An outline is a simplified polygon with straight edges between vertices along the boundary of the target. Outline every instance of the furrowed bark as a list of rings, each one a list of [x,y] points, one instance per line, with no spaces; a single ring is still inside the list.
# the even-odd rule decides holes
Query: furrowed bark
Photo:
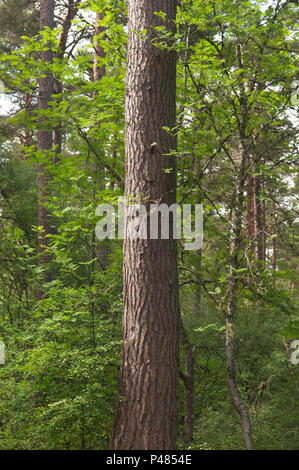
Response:
[[[140,450],[175,449],[177,430],[178,357],[178,289],[176,247],[175,240],[128,239],[124,239],[124,305],[122,359],[119,402],[111,440],[111,449]],[[127,65],[125,118],[126,122],[126,196],[138,197],[148,210],[150,204],[158,201],[169,205],[175,202],[175,157],[168,155],[177,143],[172,135],[161,129],[163,125],[173,129],[175,124],[176,72],[175,52],[155,47],[152,42],[154,35],[153,26],[166,25],[173,30],[176,8],[175,0],[128,0],[129,34]],[[166,15],[166,23],[153,12],[162,10]],[[147,38],[142,37],[143,30],[147,30]]]

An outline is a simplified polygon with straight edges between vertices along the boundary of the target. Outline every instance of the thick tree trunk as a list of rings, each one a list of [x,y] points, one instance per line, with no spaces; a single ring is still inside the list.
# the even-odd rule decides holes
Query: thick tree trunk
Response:
[[[128,239],[124,239],[124,304],[122,362],[120,382],[120,394],[111,442],[111,449],[140,450],[175,449],[177,430],[178,357],[178,326],[179,316],[176,247],[175,240]],[[172,30],[176,12],[176,0],[128,0],[129,30],[126,89],[126,196],[140,197],[147,209],[150,203],[159,202],[169,205],[175,201],[175,156],[169,156],[170,150],[176,147],[175,137],[162,130],[162,126],[173,128],[175,123],[176,71],[175,52],[156,48],[151,42],[154,37],[153,26],[165,24]],[[153,12],[162,10],[166,15],[166,23]],[[143,30],[147,30],[147,38],[142,37]],[[127,207],[125,217],[128,222]],[[173,168],[169,173],[164,170]]]
[[[51,232],[50,227],[49,215],[45,206],[45,200],[48,195],[47,180],[43,163],[38,165],[38,226],[43,228],[38,230],[38,242],[39,264],[44,266],[49,260],[46,251],[48,243],[47,236]],[[41,113],[48,108],[53,90],[53,77],[51,73],[47,73],[39,79],[38,108]],[[52,151],[52,131],[48,126],[44,117],[42,115],[39,119],[39,129],[37,135],[37,148],[45,155]],[[54,26],[54,0],[42,0],[40,8],[40,29],[41,31],[48,27],[52,29]],[[53,58],[53,54],[50,48],[41,52],[41,61],[45,63],[52,63]],[[48,283],[51,279],[51,273],[46,269],[45,275],[45,279]]]

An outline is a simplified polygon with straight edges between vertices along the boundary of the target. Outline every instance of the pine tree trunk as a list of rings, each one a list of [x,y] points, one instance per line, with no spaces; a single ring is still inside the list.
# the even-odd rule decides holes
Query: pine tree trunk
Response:
[[[111,443],[113,449],[137,450],[174,449],[176,444],[177,426],[178,364],[178,325],[179,315],[176,247],[175,240],[134,240],[126,238],[124,242],[124,305],[122,359],[120,383],[120,394]],[[129,30],[126,88],[126,196],[139,196],[148,210],[149,202],[159,201],[168,205],[175,202],[175,157],[167,155],[176,146],[175,137],[162,130],[162,126],[174,127],[176,108],[176,61],[174,52],[157,48],[151,43],[154,36],[152,27],[167,24],[173,31],[176,12],[176,2],[172,0],[128,0]],[[153,12],[162,10],[166,15],[166,23]],[[145,30],[148,36],[145,40],[140,33]],[[169,173],[164,169],[173,169]]]

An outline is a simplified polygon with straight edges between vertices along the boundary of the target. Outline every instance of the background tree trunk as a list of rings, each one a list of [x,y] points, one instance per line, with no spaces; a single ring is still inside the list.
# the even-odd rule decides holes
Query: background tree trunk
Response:
[[[75,4],[75,0],[69,0],[66,13],[62,25],[62,30],[59,37],[59,51],[56,55],[58,59],[62,60],[65,54],[66,50],[68,37],[72,22],[76,15],[78,11],[78,4]],[[53,162],[55,163],[59,160],[62,149],[62,133],[61,122],[53,130],[53,145],[55,148],[55,154],[53,158]],[[62,82],[58,79],[54,79],[54,94],[61,95],[63,91]],[[58,102],[60,99],[58,97]]]
[[[49,215],[44,204],[48,194],[47,183],[47,179],[43,163],[38,165],[38,226],[43,228],[38,230],[38,242],[39,264],[44,265],[49,261],[49,257],[45,254],[48,244],[47,235],[51,233],[50,226]],[[38,108],[41,113],[48,108],[51,97],[53,93],[53,75],[49,72],[41,75],[39,81]],[[52,130],[45,125],[46,119],[41,115],[39,119],[39,129],[37,135],[37,149],[46,155],[52,151],[53,140],[52,139]],[[55,4],[54,0],[42,0],[40,8],[40,29],[41,31],[48,27],[53,29],[54,25],[54,8]],[[53,57],[53,53],[50,47],[48,49],[41,52],[41,61],[45,63],[52,63]],[[51,280],[51,273],[46,269],[45,276],[46,283]]]
[[[105,58],[105,52],[103,47],[101,43],[96,39],[95,42],[94,47],[95,49],[94,53],[93,76],[94,82],[98,82],[105,74],[105,67],[104,65],[100,65],[100,60]],[[95,37],[99,36],[99,35],[105,31],[104,27],[99,25],[99,23],[103,18],[103,14],[98,12],[96,15],[95,25],[95,29],[94,33]]]
[[[183,377],[184,389],[184,425],[183,430],[184,442],[186,446],[189,446],[193,440],[194,432],[194,413],[195,391],[194,386],[195,364],[195,346],[189,341],[186,331],[181,337],[181,343],[184,347],[185,351],[185,369]],[[199,278],[198,276],[201,270],[202,253],[201,249],[194,251],[194,267],[195,275],[193,276],[196,287],[193,292],[192,307],[193,318],[195,327],[197,325],[200,317],[201,305],[201,284],[198,282]],[[200,165],[198,159],[196,159],[194,165],[194,169],[195,181],[200,177]],[[202,203],[201,197],[199,197],[197,203],[200,204]]]
[[[235,318],[237,307],[237,301],[238,285],[237,270],[239,267],[239,253],[241,249],[242,235],[242,216],[244,201],[244,194],[246,178],[246,163],[248,160],[248,147],[246,137],[246,130],[248,114],[247,98],[244,87],[242,87],[239,99],[240,107],[240,126],[239,130],[241,159],[236,184],[236,202],[235,211],[233,219],[233,230],[231,242],[230,257],[230,272],[228,286],[228,299],[226,317],[226,344],[225,342],[227,378],[228,389],[231,401],[236,411],[240,415],[243,439],[247,450],[253,450],[253,444],[250,419],[248,408],[243,401],[236,382],[235,363],[235,347],[234,343],[235,329]],[[242,51],[241,45],[237,43],[236,50],[236,56],[238,65],[241,70],[243,66]]]
[[[253,446],[249,413],[247,405],[243,402],[237,386],[235,370],[235,358],[234,338],[235,332],[235,317],[237,305],[237,300],[238,280],[236,275],[236,271],[239,267],[239,253],[241,246],[242,215],[245,180],[246,145],[244,140],[241,145],[242,149],[242,156],[236,190],[237,196],[235,213],[233,223],[234,228],[231,245],[230,275],[228,289],[228,301],[226,319],[226,361],[228,389],[232,404],[240,416],[243,437],[247,450],[252,450]]]
[[[255,232],[254,217],[254,177],[251,173],[251,160],[249,152],[247,156],[246,167],[247,172],[246,179],[246,186],[247,200],[246,223],[246,237],[248,241],[253,242]]]
[[[176,245],[174,240],[124,239],[124,304],[122,362],[120,384],[120,395],[111,443],[112,449],[175,449],[177,426],[178,362],[178,291]],[[168,155],[177,143],[172,135],[162,130],[162,126],[174,127],[176,111],[176,61],[174,52],[157,48],[151,43],[154,36],[153,26],[166,25],[173,30],[177,3],[173,0],[128,0],[129,30],[126,88],[126,196],[139,196],[148,210],[149,203],[158,202],[172,204],[175,200],[175,157]],[[153,12],[162,10],[166,15],[166,23]],[[147,38],[142,37],[142,30],[147,30]],[[173,169],[169,173],[164,169]]]
[[[263,223],[263,203],[261,197],[261,175],[255,175],[255,182],[254,191],[255,189],[254,198],[255,225],[256,242],[255,251],[255,256],[256,260],[260,261],[264,260],[263,235],[264,230]]]

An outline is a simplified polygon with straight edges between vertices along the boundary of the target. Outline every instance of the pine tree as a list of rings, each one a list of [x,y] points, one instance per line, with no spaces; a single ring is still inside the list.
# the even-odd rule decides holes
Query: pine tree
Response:
[[[128,239],[124,240],[124,303],[122,360],[118,409],[110,446],[114,449],[175,449],[177,426],[178,361],[178,293],[176,245],[174,240]],[[171,205],[175,200],[175,157],[169,154],[176,144],[174,136],[161,128],[166,125],[170,130],[175,126],[176,61],[174,52],[156,47],[153,43],[155,36],[154,27],[163,25],[173,31],[177,3],[173,0],[130,0],[128,4],[129,32],[126,90],[126,197],[137,198],[149,211],[149,204],[157,201]],[[154,13],[163,12],[165,21]],[[125,216],[127,223],[129,215],[127,211]],[[147,30],[147,38],[142,36]]]

